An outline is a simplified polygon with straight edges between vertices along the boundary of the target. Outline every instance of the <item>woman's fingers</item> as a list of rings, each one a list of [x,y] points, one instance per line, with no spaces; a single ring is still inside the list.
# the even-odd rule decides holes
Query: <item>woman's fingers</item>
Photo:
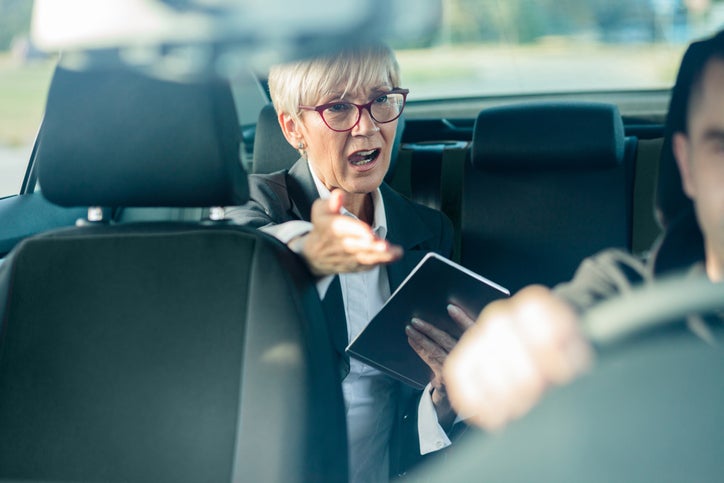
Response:
[[[402,257],[402,248],[377,237],[367,224],[351,217],[339,214],[343,200],[343,193],[336,189],[329,200],[317,200],[312,207],[312,219],[313,229],[308,235],[304,246],[303,255],[314,272],[318,275],[353,272],[367,270],[377,265],[389,263]]]
[[[430,345],[438,346],[445,351],[446,354],[451,351],[457,342],[457,339],[446,332],[423,320],[415,317],[411,321],[412,328],[417,332],[422,334],[426,340],[430,341]]]
[[[469,327],[473,326],[475,322],[474,318],[470,317],[463,309],[453,304],[449,304],[447,307],[447,311],[450,316],[458,325],[463,331],[467,330]]]

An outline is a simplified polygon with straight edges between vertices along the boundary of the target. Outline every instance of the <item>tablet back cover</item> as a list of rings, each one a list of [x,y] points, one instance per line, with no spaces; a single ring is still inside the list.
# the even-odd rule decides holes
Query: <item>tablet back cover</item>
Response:
[[[422,259],[360,334],[347,347],[348,354],[414,387],[423,388],[431,379],[431,370],[408,343],[405,327],[414,316],[432,324],[457,338],[461,335],[461,330],[447,313],[447,304],[457,304],[474,320],[485,305],[492,301],[510,295],[507,289],[437,254],[430,252]]]

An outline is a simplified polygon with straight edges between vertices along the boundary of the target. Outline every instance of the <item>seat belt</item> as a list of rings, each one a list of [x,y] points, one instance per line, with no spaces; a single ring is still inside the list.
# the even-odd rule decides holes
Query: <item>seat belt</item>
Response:
[[[656,194],[656,181],[658,177],[658,165],[663,142],[663,138],[647,140],[639,140],[635,166],[632,215],[632,254],[643,254],[649,250],[661,231],[654,214],[654,210]]]
[[[441,184],[441,210],[452,220],[454,231],[453,260],[459,263],[461,256],[461,223],[462,197],[464,170],[465,164],[469,157],[470,149],[470,142],[460,141],[444,148],[442,155]]]

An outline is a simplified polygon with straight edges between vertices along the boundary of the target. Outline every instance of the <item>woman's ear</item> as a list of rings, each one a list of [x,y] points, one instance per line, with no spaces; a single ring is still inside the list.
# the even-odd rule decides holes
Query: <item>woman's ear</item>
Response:
[[[300,149],[300,143],[304,143],[303,137],[299,129],[299,122],[290,115],[286,113],[280,113],[278,116],[278,120],[285,138],[294,149]]]
[[[689,142],[687,135],[681,132],[675,132],[672,138],[672,148],[674,156],[676,160],[682,182],[682,186],[683,190],[688,197],[693,199],[695,195],[691,175],[690,151]]]

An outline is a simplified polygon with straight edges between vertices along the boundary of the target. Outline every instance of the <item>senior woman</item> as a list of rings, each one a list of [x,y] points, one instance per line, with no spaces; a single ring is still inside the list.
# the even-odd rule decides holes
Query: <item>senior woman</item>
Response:
[[[449,404],[441,375],[442,363],[456,341],[448,335],[421,321],[407,327],[409,343],[433,370],[435,377],[421,393],[344,354],[346,345],[359,333],[424,254],[431,251],[450,256],[454,231],[446,215],[403,198],[383,182],[388,169],[399,116],[403,110],[408,90],[400,88],[399,67],[392,51],[383,44],[356,46],[330,55],[272,67],[269,77],[270,92],[285,139],[300,152],[300,159],[289,169],[266,175],[250,175],[250,203],[227,211],[227,216],[242,224],[267,230],[304,258],[312,273],[319,277],[318,288],[325,308],[343,380],[342,387],[346,405],[351,481],[379,482],[402,473],[423,456],[451,444],[445,430],[450,430],[455,416]],[[453,309],[450,315],[465,329],[473,322]]]

